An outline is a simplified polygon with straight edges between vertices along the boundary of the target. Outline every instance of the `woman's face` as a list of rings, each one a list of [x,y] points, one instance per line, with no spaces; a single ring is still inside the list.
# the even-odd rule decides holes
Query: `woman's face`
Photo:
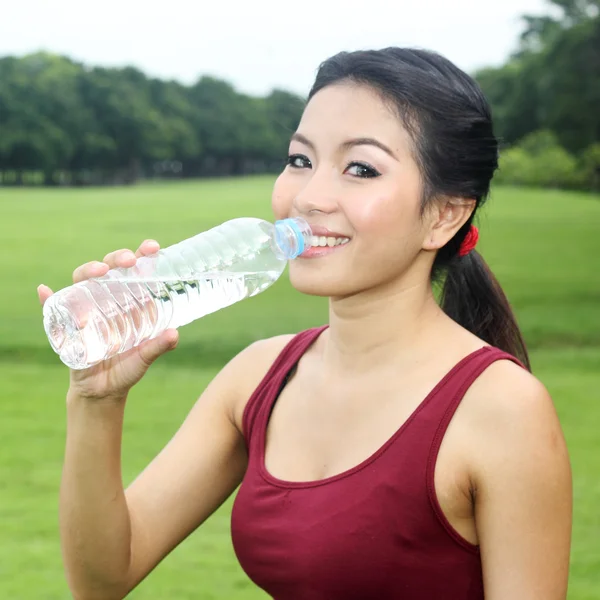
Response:
[[[345,297],[401,279],[415,261],[427,232],[421,213],[422,177],[411,152],[411,140],[399,119],[374,91],[365,86],[343,83],[324,88],[310,100],[290,144],[288,164],[275,183],[272,200],[273,213],[277,219],[299,216],[307,220],[319,236],[320,247],[290,263],[290,278],[294,287],[305,293],[324,296]]]

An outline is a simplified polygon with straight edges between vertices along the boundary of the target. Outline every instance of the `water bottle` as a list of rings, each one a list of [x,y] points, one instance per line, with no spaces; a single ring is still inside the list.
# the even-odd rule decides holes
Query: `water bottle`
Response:
[[[270,287],[281,275],[289,259],[299,256],[313,241],[309,225],[303,219],[291,218],[273,223],[255,218],[237,218],[148,256],[139,258],[133,267],[112,269],[104,275],[66,287],[48,298],[43,307],[43,324],[51,346],[63,363],[73,369],[84,369],[132,348],[158,335],[167,328],[177,328],[246,298],[254,296]]]

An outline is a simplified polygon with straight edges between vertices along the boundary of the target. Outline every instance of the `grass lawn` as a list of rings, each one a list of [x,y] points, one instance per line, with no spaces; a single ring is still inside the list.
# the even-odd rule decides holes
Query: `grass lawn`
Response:
[[[0,438],[4,444],[0,459],[0,599],[67,599],[69,595],[63,576],[57,527],[57,500],[65,432],[64,405],[68,372],[50,349],[42,328],[35,287],[42,282],[56,289],[69,284],[72,268],[87,260],[101,259],[107,251],[121,247],[135,247],[144,238],[155,237],[164,247],[235,216],[270,216],[271,177],[251,178],[85,190],[0,189],[0,235],[5,247],[0,273],[6,291],[0,296]],[[495,191],[481,221],[481,250],[511,299],[532,352],[533,369],[552,393],[569,443],[575,480],[575,512],[570,600],[590,600],[600,598],[600,447],[598,443],[600,427],[600,278],[596,269],[600,250],[600,199],[578,194],[501,188]],[[284,278],[264,294],[192,323],[181,330],[181,348],[160,360],[132,392],[128,406],[124,437],[124,476],[129,482],[170,438],[205,385],[233,354],[255,339],[317,325],[326,320],[326,302],[321,299],[304,297],[295,292]],[[171,554],[130,597],[140,599],[204,599],[253,600],[267,597],[250,583],[236,562],[229,535],[230,500],[200,529]]]

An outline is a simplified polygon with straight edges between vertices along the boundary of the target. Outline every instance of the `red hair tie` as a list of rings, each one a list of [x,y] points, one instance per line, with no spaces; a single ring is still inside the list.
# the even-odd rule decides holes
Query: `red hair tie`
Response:
[[[478,228],[473,225],[471,225],[469,230],[460,247],[458,253],[460,257],[463,257],[470,253],[476,246],[479,238]]]

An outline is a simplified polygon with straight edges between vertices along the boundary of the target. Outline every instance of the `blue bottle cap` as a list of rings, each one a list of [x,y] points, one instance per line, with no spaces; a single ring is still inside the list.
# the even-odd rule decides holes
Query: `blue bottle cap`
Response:
[[[307,238],[311,233],[310,227],[307,222],[300,218],[286,218],[275,223],[277,245],[285,255],[286,259],[292,259],[301,255],[308,246]]]

